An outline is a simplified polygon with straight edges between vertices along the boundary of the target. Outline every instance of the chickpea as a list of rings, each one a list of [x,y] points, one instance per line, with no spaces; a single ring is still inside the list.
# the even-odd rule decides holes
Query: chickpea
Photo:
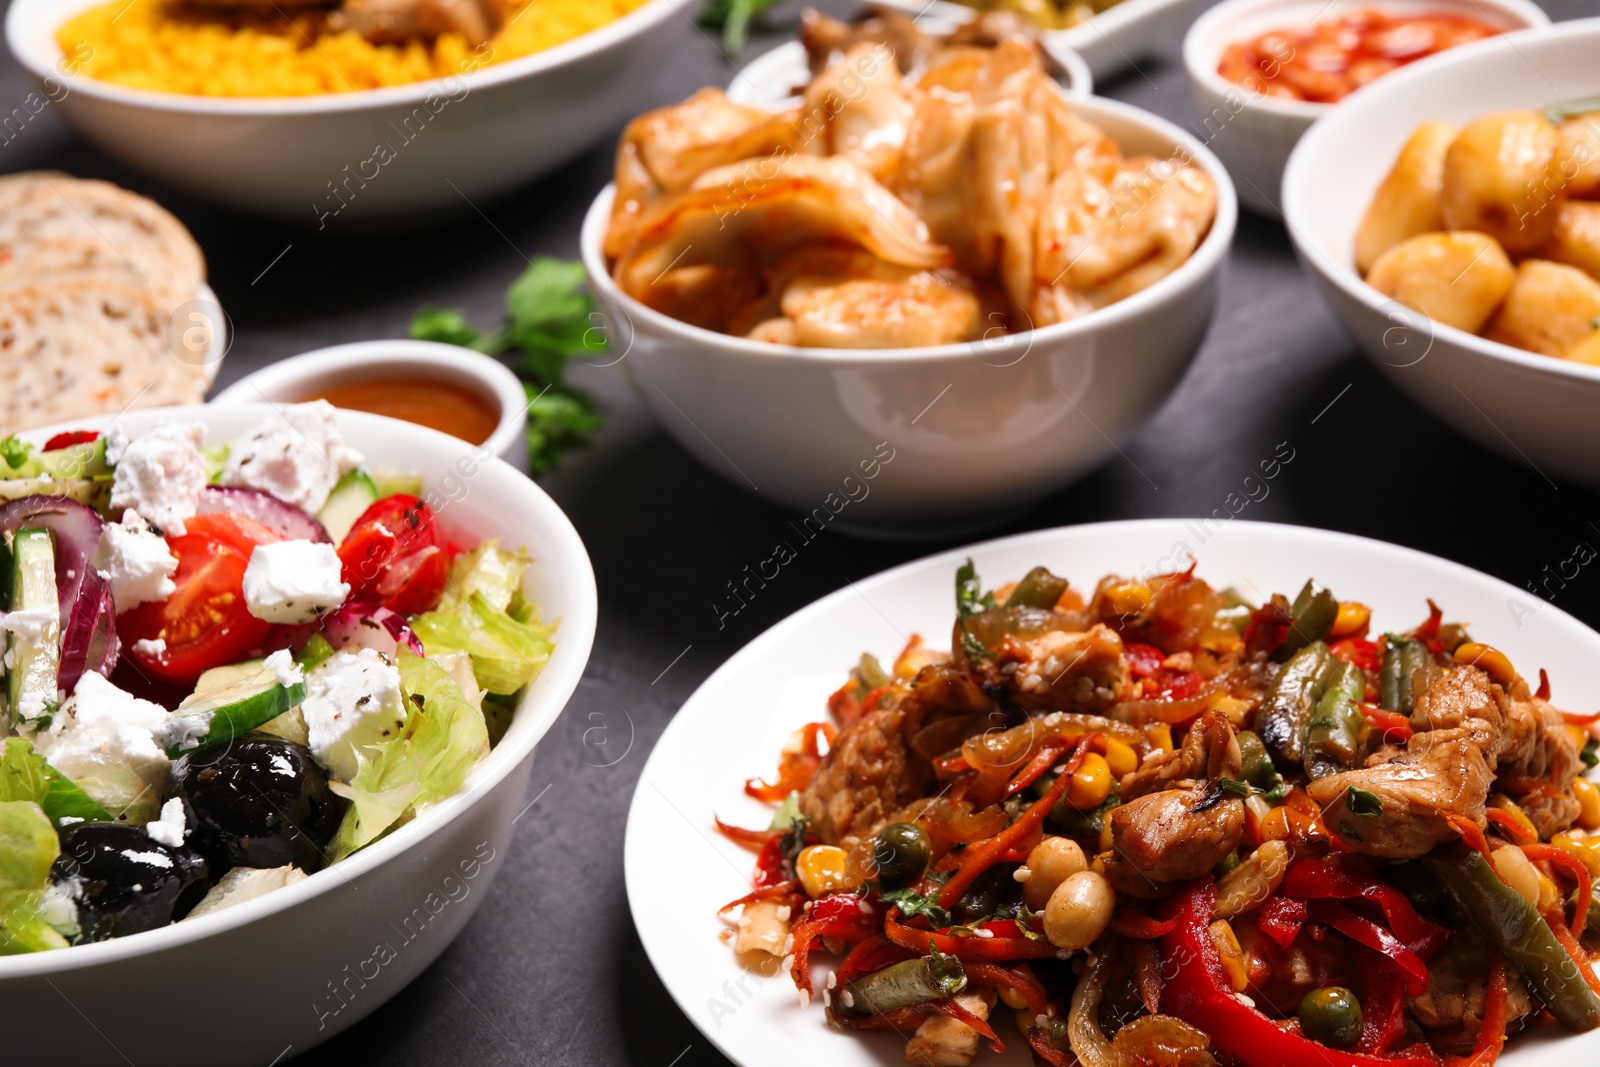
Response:
[[[1107,880],[1100,874],[1086,870],[1071,875],[1054,890],[1045,908],[1044,928],[1047,939],[1056,947],[1070,951],[1085,948],[1096,940],[1110,924],[1114,907],[1114,894]]]
[[[1492,854],[1492,861],[1495,869],[1505,883],[1532,904],[1538,906],[1541,893],[1540,874],[1520,848],[1508,844],[1495,849]]]
[[[1070,838],[1054,836],[1044,838],[1029,854],[1026,865],[1030,873],[1024,885],[1024,899],[1029,908],[1036,912],[1044,910],[1056,888],[1073,875],[1086,870],[1087,861],[1080,846]]]
[[[1537,111],[1520,110],[1487,115],[1468,124],[1450,145],[1444,157],[1440,202],[1445,223],[1450,230],[1483,232],[1496,238],[1509,254],[1520,257],[1532,254],[1550,237],[1566,197],[1565,182],[1558,168],[1559,137],[1554,126]]]

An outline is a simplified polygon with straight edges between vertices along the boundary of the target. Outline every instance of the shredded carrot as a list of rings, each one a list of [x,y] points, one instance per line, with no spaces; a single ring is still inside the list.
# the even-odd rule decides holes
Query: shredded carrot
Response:
[[[1457,813],[1449,813],[1443,817],[1456,831],[1467,845],[1480,853],[1492,863],[1492,856],[1483,829],[1473,820]]]
[[[1524,853],[1532,860],[1542,860],[1559,868],[1573,880],[1577,887],[1578,898],[1571,924],[1571,933],[1574,938],[1580,938],[1585,930],[1592,897],[1592,880],[1586,867],[1574,853],[1549,844],[1532,843],[1521,846]]]
[[[1080,764],[1087,751],[1086,742],[1096,734],[1088,734],[1079,740],[1076,751],[1067,766],[1066,772],[1060,775],[1044,795],[997,835],[968,847],[961,866],[942,889],[938,901],[940,906],[948,909],[955,904],[981,873],[998,860],[1000,854],[1007,851],[1040,825],[1054,806],[1065,794],[1070,785],[1072,774]]]
[[[811,723],[801,728],[802,741],[797,751],[785,751],[780,758],[777,781],[770,783],[750,778],[745,784],[745,792],[754,798],[775,803],[783,801],[792,792],[806,787],[820,766],[823,758],[820,740],[825,740],[830,749],[838,735],[835,727],[827,723]],[[884,691],[880,689],[868,695],[868,704]]]
[[[996,988],[1008,988],[1020,995],[1027,1001],[1030,1012],[1035,1016],[1049,1014],[1050,1008],[1046,992],[1025,964],[1012,968],[993,963],[968,963],[963,966],[970,984]]]
[[[1582,727],[1586,727],[1600,721],[1600,712],[1585,715],[1574,713],[1562,713],[1567,725]]]
[[[1505,962],[1498,952],[1491,949],[1489,953],[1490,963],[1490,978],[1482,1023],[1471,1055],[1462,1067],[1487,1067],[1495,1062],[1505,1044],[1508,1020],[1507,975]]]
[[[1065,738],[1046,741],[1034,757],[1006,786],[1001,795],[1002,800],[1007,799],[1034,783],[1049,769],[1054,762],[1071,749],[1076,742]]]
[[[1540,680],[1540,684],[1538,689],[1535,694],[1536,698],[1543,700],[1549,700],[1551,693],[1549,678],[1547,672],[1544,668],[1540,668],[1539,672]]]
[[[760,830],[749,829],[728,824],[714,816],[715,825],[722,834],[731,840],[753,851],[759,851],[774,834],[778,832],[770,829]]]
[[[1600,976],[1596,975],[1588,955],[1568,928],[1558,910],[1553,910],[1544,920],[1572,959],[1580,974],[1596,995],[1600,997]]]

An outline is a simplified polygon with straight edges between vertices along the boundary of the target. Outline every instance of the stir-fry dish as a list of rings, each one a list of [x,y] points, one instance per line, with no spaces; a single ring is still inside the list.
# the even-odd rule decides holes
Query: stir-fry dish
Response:
[[[758,852],[752,892],[727,906],[733,950],[780,963],[807,1005],[818,992],[830,1025],[905,1036],[907,1063],[960,1066],[1020,1035],[1039,1064],[1414,1067],[1493,1062],[1510,1036],[1545,1021],[1579,1032],[1600,1025],[1599,985],[1586,944],[1600,936],[1600,908],[1591,908],[1592,877],[1600,870],[1600,793],[1582,773],[1597,762],[1589,717],[1557,711],[1543,670],[1534,690],[1501,651],[1474,639],[1430,602],[1422,623],[1403,633],[1373,631],[1370,608],[1309,580],[1292,601],[1279,593],[1258,607],[1185,571],[1142,581],[1108,575],[1087,596],[1042,567],[987,593],[969,561],[956,575],[956,619],[949,653],[912,640],[888,668],[867,654],[829,701],[830,720],[805,726],[785,744],[775,778],[747,782],[749,795],[780,805],[769,829],[719,828]],[[820,956],[832,961],[818,991],[812,981]]]
[[[1446,13],[1395,14],[1372,9],[1357,9],[1319,20],[1305,28],[1275,30],[1228,46],[1219,63],[1218,74],[1261,95],[1319,103],[1334,103],[1377,78],[1400,67],[1457,46],[1496,35],[1501,32],[1491,23],[1470,16]]]
[[[1036,40],[1013,32],[989,42],[977,30],[930,49],[921,35],[895,44],[822,28],[811,19],[812,57],[828,56],[794,107],[781,111],[734,102],[714,87],[632,121],[617,154],[615,200],[605,248],[619,288],[648,306],[692,325],[755,340],[808,347],[887,348],[957,343],[1057,323],[1094,311],[1152,285],[1183,264],[1210,230],[1218,199],[1212,181],[1185,157],[1127,156],[1111,138],[1075,114],[1044,66]]]
[[[439,524],[415,476],[369,469],[336,428],[329,404],[289,407],[226,446],[205,447],[202,424],[167,421],[131,440],[119,431],[62,434],[37,447],[7,437],[0,445],[0,564],[5,681],[0,729],[0,954],[32,952],[138,933],[258,897],[352,853],[455,793],[508,727],[517,694],[544,667],[553,633],[520,591],[528,555],[490,540],[475,544]]]
[[[1019,0],[957,0],[960,4],[985,12],[1002,12],[1019,16],[1042,29],[1064,29],[1082,24],[1096,15],[1117,5],[1122,0]]]
[[[1356,235],[1356,266],[1372,287],[1438,322],[1534,353],[1600,366],[1600,102],[1591,100],[1540,111],[1521,110],[1489,114],[1460,127],[1441,121],[1425,122],[1414,131],[1374,196]]]

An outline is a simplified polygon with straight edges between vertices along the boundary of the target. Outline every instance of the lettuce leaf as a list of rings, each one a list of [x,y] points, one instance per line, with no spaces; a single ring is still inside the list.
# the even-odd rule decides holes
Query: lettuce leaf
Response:
[[[31,800],[0,801],[0,955],[65,947],[68,941],[41,918],[39,905],[48,886],[51,867],[59,855],[59,841],[55,828],[41,807]]]
[[[490,694],[509,695],[520,691],[539,673],[553,651],[552,627],[542,623],[535,608],[520,593],[521,578],[529,560],[525,550],[506,551],[490,540],[454,562],[445,594],[438,609],[413,618],[410,625],[430,652],[466,652],[470,657],[478,685]]]
[[[400,821],[457,792],[474,766],[490,751],[484,715],[464,694],[449,674],[431,660],[401,649],[397,663],[407,715],[403,730],[371,756],[361,755],[358,771],[350,783],[332,783],[333,789],[353,802],[330,848],[332,859],[340,859],[371,842]]]
[[[86,821],[111,821],[111,815],[81,788],[48,764],[44,757],[33,751],[31,742],[23,738],[13,737],[6,740],[0,756],[0,802],[30,801],[38,805],[56,827]]]

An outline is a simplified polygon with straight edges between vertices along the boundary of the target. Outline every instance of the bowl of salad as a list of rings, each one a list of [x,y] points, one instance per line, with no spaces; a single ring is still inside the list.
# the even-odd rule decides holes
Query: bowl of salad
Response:
[[[27,1023],[7,1039],[25,1062],[101,1064],[110,1056],[180,1065],[265,1063],[321,1042],[371,1012],[437,958],[476,909],[501,866],[538,742],[572,694],[592,646],[597,602],[591,563],[568,519],[538,487],[487,451],[417,425],[313,404],[153,409],[0,440],[0,637],[5,643],[0,725],[0,997]]]

